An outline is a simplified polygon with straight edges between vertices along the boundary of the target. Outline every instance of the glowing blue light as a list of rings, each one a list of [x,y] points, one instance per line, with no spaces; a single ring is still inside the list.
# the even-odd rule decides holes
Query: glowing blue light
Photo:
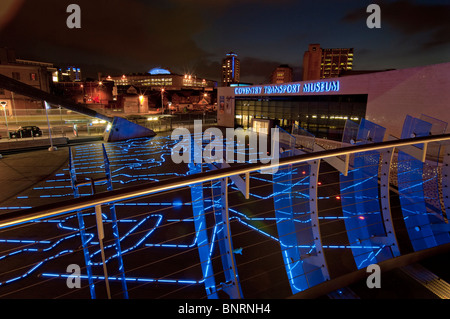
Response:
[[[135,282],[142,282],[165,283],[169,283],[186,284],[190,285],[199,283],[199,281],[193,280],[166,279],[140,278],[142,277],[126,277],[126,281]],[[74,275],[65,274],[49,273],[44,273],[40,276],[44,277],[59,278],[68,278]],[[114,276],[109,276],[107,280],[114,281],[118,281],[122,280],[122,278]],[[91,277],[95,280],[105,280],[105,276],[94,275]],[[87,275],[80,275],[79,278],[85,280],[87,279]]]
[[[141,180],[149,180],[158,181],[163,178],[177,176],[186,176],[186,171],[163,173],[159,169],[170,156],[170,148],[173,143],[170,139],[163,137],[157,137],[151,140],[142,139],[123,142],[107,145],[113,176],[113,183],[124,185]],[[144,218],[118,220],[118,224],[127,223],[127,230],[121,238],[122,243],[128,242],[123,252],[128,253],[144,247],[151,249],[191,249],[207,241],[211,242],[205,251],[205,275],[212,272],[212,256],[218,245],[218,235],[223,229],[223,223],[214,224],[214,227],[199,223],[199,229],[208,229],[208,236],[202,237],[198,231],[192,234],[187,243],[174,240],[170,242],[156,243],[152,236],[158,227],[165,226],[172,222],[194,223],[194,218],[167,218],[163,215],[148,215]],[[70,240],[80,236],[78,227],[73,227],[76,215],[70,217],[38,222],[56,223],[58,228],[69,233],[63,233],[63,237],[52,241],[41,241],[29,239],[23,239],[22,243],[33,245],[24,249],[18,249],[0,257],[2,261],[10,257],[15,256],[21,258],[20,254],[35,255],[39,258],[38,254],[43,252],[50,253],[56,258],[63,255],[63,248],[70,244]],[[313,244],[291,245],[282,241],[274,235],[264,230],[263,226],[257,227],[253,224],[264,222],[277,223],[282,222],[286,219],[271,217],[251,217],[235,209],[230,208],[230,219],[254,232],[280,244],[284,255],[287,249],[300,248],[310,251],[315,248]],[[86,146],[77,146],[75,159],[81,176],[88,176],[104,173],[103,162],[94,158],[102,156],[95,144]],[[62,177],[68,176],[67,169],[63,169],[63,173],[55,174],[55,178],[47,180],[45,187],[35,187],[32,197],[21,196],[24,202],[36,198],[54,198],[74,195],[68,191],[70,180]],[[125,277],[126,282],[144,283],[177,284],[183,285],[198,284],[205,285],[207,292],[216,287],[206,283],[208,278],[147,278],[143,276],[135,275],[137,277]],[[129,210],[147,209],[173,207],[177,208],[183,205],[194,205],[190,203],[185,203],[180,199],[175,199],[171,202],[129,202],[116,204],[117,207],[123,207]],[[281,191],[273,194],[263,195],[252,192],[250,196],[257,199],[269,199],[291,191],[292,186],[303,187],[309,180],[302,178],[291,185],[280,181]],[[95,232],[85,232],[86,242],[92,247],[89,256],[97,259],[89,265],[100,265],[98,258],[100,251],[94,245],[98,244]],[[1,284],[14,282],[27,276],[41,267],[48,259],[44,259],[35,264],[20,276],[9,279]],[[220,208],[220,199],[204,199],[204,211]],[[367,246],[362,245],[331,245],[322,247],[329,249],[362,249]],[[115,248],[113,243],[104,247],[108,254],[105,262],[109,263],[113,257],[118,256],[110,250]],[[68,278],[68,274],[44,273],[42,277]],[[308,189],[292,196],[300,200],[308,197]],[[272,179],[266,179],[263,175],[259,177],[251,176],[252,180],[271,183]],[[204,188],[218,190],[221,182],[213,182],[212,185],[204,185]],[[344,219],[348,217],[334,216],[318,217],[324,219]],[[0,242],[15,244],[16,238],[8,238]],[[123,279],[119,276],[110,276],[110,281],[119,281]],[[104,280],[103,276],[93,274],[92,278],[96,280]],[[307,223],[309,219],[298,220],[294,218],[294,223]],[[290,271],[302,263],[298,260],[291,266]],[[94,213],[82,213],[86,217],[91,219]],[[150,228],[144,228],[144,222],[152,222]],[[230,189],[237,190],[236,186],[230,181]],[[373,245],[374,250],[382,247]],[[104,222],[112,222],[105,217]],[[87,275],[82,275],[82,279],[87,279]],[[292,272],[289,279],[293,281]],[[98,185],[104,186],[105,182]],[[43,247],[39,245],[48,245]]]
[[[317,93],[328,92],[332,91],[337,92],[340,90],[340,81],[320,81],[318,82],[308,83],[301,85],[300,83],[288,84],[283,84],[275,85],[277,84],[261,86],[235,87],[234,92],[235,95],[258,95],[262,94],[266,95],[279,94],[290,94],[311,93]]]
[[[183,205],[183,202],[179,199],[175,200],[174,200],[172,204],[173,206],[178,207]]]
[[[148,73],[152,75],[170,75],[171,73],[170,71],[162,68],[155,68],[151,69]]]

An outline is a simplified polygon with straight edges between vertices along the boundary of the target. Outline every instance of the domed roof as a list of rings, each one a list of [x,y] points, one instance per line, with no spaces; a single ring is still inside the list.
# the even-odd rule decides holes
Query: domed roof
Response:
[[[148,73],[152,75],[167,74],[171,74],[171,72],[169,70],[158,67],[154,67],[156,68],[151,69]]]

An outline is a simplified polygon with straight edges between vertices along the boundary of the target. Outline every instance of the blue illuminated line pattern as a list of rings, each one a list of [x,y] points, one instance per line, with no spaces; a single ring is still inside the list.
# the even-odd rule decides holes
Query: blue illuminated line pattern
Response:
[[[414,250],[416,251],[429,248],[450,242],[450,236],[448,231],[444,231],[434,228],[432,224],[446,224],[443,219],[442,212],[430,210],[432,204],[430,200],[436,200],[439,196],[432,198],[425,195],[425,186],[432,187],[437,194],[438,192],[438,181],[434,177],[430,178],[426,178],[425,171],[425,164],[401,150],[398,155],[398,184],[399,196],[404,220],[409,237]],[[408,115],[405,119],[402,132],[402,138],[407,138],[412,135],[419,136],[425,136],[429,135],[436,130],[440,130],[443,126],[447,127],[447,123],[441,122],[436,128],[437,120],[435,119],[430,122],[425,121],[419,118],[415,118]],[[415,145],[420,149],[423,145]],[[433,187],[432,182],[435,183]]]
[[[63,250],[56,254],[41,261],[36,264],[23,274],[21,275],[2,282],[0,282],[0,286],[11,283],[29,276],[32,273],[41,266],[45,263],[49,261],[57,258],[63,255],[73,253],[73,250]]]
[[[127,184],[142,179],[151,179],[156,181],[162,178],[174,176],[182,176],[186,172],[171,172],[165,173],[148,171],[144,173],[136,173],[149,169],[162,167],[165,160],[170,154],[170,148],[161,148],[159,143],[154,142],[159,152],[154,160],[140,160],[139,156],[146,156],[155,155],[155,151],[142,147],[146,140],[142,140],[132,143],[124,143],[108,147],[108,153],[111,163],[114,184]],[[123,252],[130,252],[141,246],[151,248],[174,249],[191,249],[197,244],[198,234],[195,234],[190,244],[174,243],[151,243],[153,231],[167,222],[173,222],[174,218],[163,222],[162,215],[151,215],[156,221],[152,228],[136,239],[133,244],[125,248]],[[102,160],[92,161],[92,156],[101,157],[100,151],[94,152],[90,151],[94,145],[87,147],[76,147],[75,163],[81,176],[88,176],[104,173]],[[67,170],[65,168],[62,173],[55,174],[54,178],[47,180],[44,186],[34,187],[34,192],[48,192],[38,196],[42,198],[72,197]],[[280,242],[278,238],[252,225],[251,222],[260,221],[270,221],[281,222],[273,218],[251,218],[231,208],[230,212],[237,214],[232,219],[272,240]],[[134,202],[118,203],[117,208],[148,207],[159,206],[163,207],[180,206],[190,206],[191,203],[171,201],[173,202],[148,202],[138,203]],[[182,279],[133,278],[126,277],[127,282],[144,282],[204,284],[205,278],[195,279],[197,280]],[[122,242],[133,235],[145,221],[149,219],[150,215],[141,220],[133,219],[125,219],[119,220],[120,225],[128,224],[132,226],[121,239]],[[63,219],[40,221],[38,223],[44,222],[57,224],[59,229],[74,232],[79,229],[75,226],[71,226],[71,221],[77,217],[73,215]],[[214,252],[217,233],[222,230],[223,225],[215,225],[210,235],[211,241],[209,256]],[[49,246],[45,251],[56,250],[62,242],[79,236],[79,233],[64,236]],[[37,253],[41,250],[31,247],[25,251],[15,251],[8,255],[12,256],[21,253]],[[86,232],[86,241],[92,245],[97,245],[94,233]],[[251,196],[257,199],[267,199],[280,195],[276,193],[264,197],[252,191]],[[26,276],[40,268],[44,263],[39,263],[24,274]],[[257,176],[251,176],[252,179],[271,183],[271,179]],[[17,199],[32,201],[36,195],[32,194],[27,196],[21,196]],[[206,211],[212,209],[218,204],[213,201],[204,200],[211,205],[205,207]],[[306,176],[298,181],[293,185],[300,186],[306,186]],[[99,249],[90,252],[91,260],[99,254]],[[313,245],[298,245],[297,248],[314,249]],[[339,246],[329,246],[329,248],[348,249],[348,246],[341,245]],[[179,221],[192,223],[194,219],[183,219]],[[307,198],[307,194],[299,193],[298,198]],[[111,261],[115,254],[110,254],[107,258],[107,262]],[[163,143],[172,143],[166,138],[161,138]],[[62,257],[61,253],[56,252],[53,258]],[[327,216],[326,219],[340,219],[340,216],[334,217]],[[83,213],[85,217],[93,216],[93,213]],[[105,246],[106,250],[113,248],[113,244]],[[101,263],[92,261],[92,266],[97,266]],[[289,248],[293,247],[282,243],[282,247]],[[288,184],[282,182],[285,192]],[[93,275],[95,279],[101,279],[102,276]],[[230,186],[236,190],[235,186],[230,182]],[[113,278],[110,280],[119,280],[119,277]],[[217,187],[218,183],[214,183],[213,187]],[[296,219],[295,222],[304,222]],[[88,192],[80,195],[88,195]],[[212,267],[209,263],[206,267]],[[16,278],[23,278],[23,275]],[[105,223],[110,221],[105,219]]]
[[[241,213],[236,210],[231,210],[236,213],[237,213],[240,217],[235,216],[231,218],[242,223],[250,228],[259,232],[264,235],[269,237],[274,240],[279,240],[275,237],[270,235],[265,232],[261,231],[247,223],[242,221],[241,217],[246,219],[250,221],[253,220],[260,220],[257,218],[250,218]],[[188,245],[174,244],[169,243],[165,244],[153,244],[149,243],[145,245],[148,247],[175,248],[190,248],[194,246],[198,237],[195,237],[192,243]],[[177,279],[171,280],[145,279],[139,280],[130,279],[127,277],[126,281],[134,281],[138,282],[151,281],[163,283],[180,283],[184,280]],[[148,237],[150,234],[156,227],[153,227],[151,231],[141,238],[138,242],[134,247],[127,249],[130,250],[136,248],[138,244]],[[213,237],[212,242],[215,242],[214,238],[219,230],[220,230],[219,225],[216,225],[213,232]],[[139,225],[137,225],[123,237],[125,238],[135,231]],[[186,280],[183,282],[198,283],[202,283],[204,279],[198,279],[200,280],[192,281]],[[60,227],[70,230],[74,228],[60,224]],[[193,222],[193,219],[185,219],[184,222]],[[60,240],[59,242],[66,239],[77,235],[72,235]],[[66,223],[70,218],[74,218],[74,216],[71,216],[64,220]],[[46,274],[46,276],[58,276],[55,274]],[[212,245],[210,253],[212,254],[212,251],[215,245]],[[92,256],[98,253],[98,250],[92,254]],[[161,220],[161,216],[157,216],[159,217],[158,224]],[[90,238],[93,239],[93,234],[90,234]],[[344,246],[336,247],[337,248],[345,248]],[[311,248],[311,246],[301,246],[304,247]],[[35,266],[32,270],[33,271],[37,269]],[[63,222],[62,220],[59,220],[59,224]],[[110,257],[106,260],[108,261],[113,257]],[[95,276],[95,278],[100,278],[102,277]],[[31,272],[27,272],[28,275]],[[55,244],[53,247],[57,246]]]
[[[378,181],[381,156],[379,152],[373,151],[372,152],[358,153],[353,156],[353,164],[347,175],[340,174],[340,190],[342,213],[348,218],[344,220],[346,228],[346,232],[350,243],[358,243],[368,248],[359,250],[361,249],[352,248],[352,252],[357,268],[360,269],[372,264],[394,257],[391,250],[388,245],[373,245],[377,242],[377,238],[383,238],[392,242],[392,237],[387,239],[390,235],[385,230],[378,193],[379,189]],[[380,142],[384,140],[385,128],[364,119],[359,124],[347,120],[342,140],[345,144],[351,141],[358,145]]]
[[[231,220],[235,220],[253,230],[275,241],[280,242],[283,247],[288,248],[302,248],[313,249],[314,245],[297,245],[293,246],[284,244],[279,238],[275,237],[245,221],[274,220],[274,218],[252,218],[234,209],[230,208],[230,211],[238,216],[231,216]],[[193,280],[171,279],[169,280],[153,278],[132,278],[126,277],[126,280],[130,282],[147,282],[170,283],[179,283],[202,284],[205,279],[201,278],[197,280]],[[197,232],[195,236],[190,244],[158,243],[146,243],[145,247],[166,248],[194,248],[197,242],[198,234]],[[362,249],[368,248],[368,246],[360,245],[330,245],[323,248],[336,249],[347,249],[351,248]],[[210,254],[211,256],[214,249],[215,237],[220,229],[221,225],[215,225],[212,234]],[[50,273],[46,273],[42,276],[52,277],[67,278],[68,275]],[[194,219],[172,220],[167,220],[167,222],[188,222],[192,223]],[[156,227],[155,227],[144,236],[137,242],[140,243],[150,235]],[[136,230],[137,226],[136,226],[123,237],[129,236],[132,232]],[[102,276],[94,276],[94,279],[102,279]],[[369,246],[372,248],[383,248],[379,246]],[[137,247],[136,245],[128,250],[129,251]],[[81,276],[82,279],[87,279],[87,276]],[[108,262],[113,257],[109,257],[106,262]],[[99,252],[97,251],[92,254],[93,256]],[[112,280],[118,280],[114,276]],[[158,223],[162,220],[159,218]]]
[[[129,152],[132,146],[136,146],[143,147],[141,143],[145,144],[145,139],[138,142],[129,143],[124,147],[119,143],[114,145],[114,148],[118,146],[121,151],[112,156],[113,162],[111,166],[116,168],[113,172],[123,171],[125,169],[140,170],[144,169],[143,165],[148,165],[148,168],[157,168],[161,166],[166,157],[170,155],[170,149],[167,138],[163,138],[160,142],[164,143],[165,147],[161,147],[160,143],[150,142],[157,145],[158,153],[155,161],[155,159],[143,160],[136,158],[135,153],[129,155],[129,159],[123,152]],[[82,175],[90,175],[98,173],[104,173],[104,171],[93,164],[99,164],[100,168],[104,164],[99,161],[96,162],[91,160],[92,153],[99,157],[99,152],[89,152],[83,153],[84,147],[77,147],[79,157],[76,157],[75,162],[79,164],[87,164],[81,167],[77,166]],[[71,186],[66,184],[71,180],[67,178],[55,178],[46,181],[46,184],[51,183],[65,183],[66,185],[43,186],[34,188],[33,191],[49,191],[53,192],[37,196],[41,198],[52,198],[68,196],[73,197],[72,192],[62,193],[54,193],[65,189],[69,190]],[[176,172],[162,173],[158,172],[146,175],[138,174],[119,173],[113,176],[116,183],[126,184],[138,180],[159,180],[155,178],[149,178],[148,176],[164,177],[169,176],[180,176],[185,174]],[[148,232],[131,246],[123,251],[126,252],[133,250],[145,241],[160,224],[162,216],[150,215],[140,221],[132,220],[120,220],[119,223],[133,223],[136,225],[121,238],[122,241],[131,234],[143,223],[149,218],[156,217],[157,221],[156,225]],[[31,247],[24,249],[18,249],[6,255],[0,257],[1,260],[23,253],[41,252],[56,249],[60,243],[79,235],[73,234],[61,238],[46,249],[40,249]],[[178,200],[173,202],[149,203],[121,203],[116,206],[173,206],[190,205],[184,204]],[[57,223],[59,229],[69,231],[78,231],[78,227],[72,227],[67,225],[70,220],[77,216],[73,215],[62,220],[40,221],[36,221],[39,223]],[[46,259],[30,269],[21,276],[6,281],[3,283],[10,283],[26,276],[35,271],[47,261],[62,255],[62,253],[57,253],[51,258]],[[9,243],[23,244],[42,243],[49,243],[49,241],[41,241],[5,239],[0,242]],[[93,233],[86,233],[86,243],[96,244]],[[147,145],[143,149],[140,154],[144,156],[155,155],[154,150],[148,150]],[[16,199],[25,200],[33,200],[37,195],[19,196]],[[2,207],[3,210],[29,208],[32,206],[16,206],[12,207]],[[65,177],[68,173],[57,173],[54,177]],[[98,250],[91,253],[91,258],[99,254]],[[130,158],[137,161],[136,163],[127,163]],[[161,280],[161,282],[172,282],[167,280]],[[124,162],[124,166],[117,165]],[[108,261],[115,256],[108,257]],[[86,217],[93,214],[84,214]],[[126,181],[122,178],[130,178]],[[91,144],[88,149],[93,148]],[[93,263],[94,266],[100,263]],[[67,168],[62,171],[67,172]],[[105,248],[111,248],[111,245]],[[89,195],[87,193],[81,195]],[[120,176],[121,179],[117,181]]]
[[[199,213],[194,211],[194,201],[189,201],[189,197],[160,199],[156,196],[140,201],[129,201],[115,204],[118,213],[126,213],[117,222],[121,232],[120,241],[124,257],[149,248],[150,254],[159,250],[169,253],[182,254],[200,247],[206,247],[205,274],[213,271],[212,258],[218,255],[219,234],[223,231],[224,223],[200,222],[200,229],[205,229],[206,239],[194,227],[195,218]],[[229,207],[230,220],[244,228],[247,232],[263,236],[263,242],[274,242],[280,246],[280,261],[285,263],[288,274],[287,279],[297,292],[305,289],[299,284],[297,270],[305,264],[305,255],[314,253],[315,247],[313,240],[294,242],[288,241],[285,236],[278,236],[273,226],[291,222],[295,226],[305,227],[310,225],[311,219],[308,211],[294,211],[290,217],[282,198],[288,193],[296,204],[309,201],[309,172],[296,166],[290,171],[294,177],[290,182],[288,172],[280,171],[277,191],[267,193],[264,189],[259,192],[259,186],[272,188],[273,180],[271,175],[251,175],[250,203],[267,200],[272,204],[280,204],[277,217],[272,206],[268,207],[265,212]],[[180,166],[170,166],[169,159],[174,142],[165,136],[152,139],[141,139],[106,145],[108,156],[111,162],[112,181],[117,188],[141,181],[157,181],[176,176],[185,176],[188,168]],[[46,223],[58,230],[58,239],[42,240],[29,235],[25,238],[7,236],[0,238],[0,244],[10,247],[0,258],[0,266],[15,257],[26,256],[37,260],[20,274],[3,279],[0,285],[11,284],[40,271],[42,277],[66,279],[70,276],[62,271],[47,270],[44,266],[50,262],[80,251],[80,236],[76,215],[50,220],[34,221],[35,225]],[[73,197],[68,170],[64,169],[34,188],[30,193],[17,196],[18,206],[0,207],[3,210],[31,207],[35,199],[49,200],[61,197]],[[105,173],[100,144],[94,144],[87,146],[74,146],[74,161],[80,178],[95,176],[101,176]],[[201,276],[154,276],[148,272],[141,276],[134,273],[125,277],[126,282],[144,284],[149,283],[175,285],[202,285],[212,292],[221,290],[220,283],[210,284],[209,277]],[[324,249],[350,249],[358,259],[355,264],[359,268],[376,261],[385,251],[387,246],[363,240],[359,242],[349,240],[349,243],[322,245]],[[90,266],[95,267],[91,279],[104,281],[100,268],[101,264],[96,229],[87,222],[85,238],[89,246]],[[343,205],[342,210],[343,214],[319,216],[320,221],[345,221],[376,216],[380,213],[376,210],[366,210],[362,214]],[[363,178],[350,186],[344,185],[339,192],[341,200],[351,199],[363,202],[373,200],[369,195],[352,191],[351,187],[364,187],[370,182]],[[213,216],[213,212],[221,208],[220,197],[213,195],[205,196],[202,202],[205,216]],[[158,230],[172,232],[172,226],[183,228],[182,234],[172,239],[158,237]],[[117,257],[114,241],[110,241],[105,247],[107,264]],[[220,189],[220,181],[203,184],[204,195]],[[91,211],[85,211],[82,216],[87,220],[93,220],[96,214]],[[105,212],[102,217],[106,228],[113,222]],[[120,282],[123,278],[113,273],[108,280]],[[298,260],[291,257],[291,250],[300,251]],[[238,189],[230,180],[228,187],[237,194]],[[82,196],[90,195],[90,186],[83,190]],[[331,195],[317,198],[323,201],[335,198]],[[106,182],[97,185],[101,190],[106,188]],[[375,179],[376,174],[370,174],[366,179]],[[88,276],[84,273],[80,279],[87,280]],[[190,213],[179,215],[177,210]],[[240,252],[245,256],[246,246]],[[411,215],[418,213],[410,209]],[[14,245],[28,245],[19,248]],[[214,274],[222,269],[214,269]]]
[[[153,283],[176,284],[184,284],[188,285],[197,284],[201,284],[200,281],[191,280],[173,279],[161,279],[153,278],[131,277],[126,277],[126,281],[132,283]],[[67,274],[43,273],[41,277],[58,278],[68,279],[71,276]],[[115,276],[108,276],[108,280],[115,281],[119,281],[122,279]],[[94,275],[93,278],[95,280],[105,280],[105,277],[103,276]],[[80,279],[87,279],[87,275],[80,275]]]
[[[49,241],[43,240],[45,241],[28,240],[10,239],[0,239],[0,243],[15,243],[28,244],[47,244],[51,242]]]

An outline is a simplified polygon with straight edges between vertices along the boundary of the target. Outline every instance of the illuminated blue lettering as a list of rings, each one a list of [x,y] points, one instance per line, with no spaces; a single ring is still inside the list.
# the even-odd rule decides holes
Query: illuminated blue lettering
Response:
[[[339,81],[332,81],[330,82],[325,82],[307,83],[303,85],[303,92],[305,93],[324,92],[328,92],[333,91],[337,92],[340,90],[340,86]]]
[[[301,84],[282,84],[280,85],[267,85],[263,87],[259,86],[253,87],[238,87],[234,88],[235,95],[249,95],[264,94],[268,95],[275,94],[291,94],[300,93]],[[304,93],[327,92],[333,91],[337,92],[340,90],[340,86],[339,81],[321,81],[313,83],[305,83],[302,88]]]
[[[243,95],[256,94],[260,94],[262,90],[262,88],[260,87],[236,87],[234,90],[235,95]]]
[[[299,93],[300,89],[300,84],[295,84],[293,85],[289,84],[287,85],[275,85],[265,86],[264,89],[264,93],[267,94],[280,94],[289,93],[287,94],[295,93]]]
[[[335,91],[339,91],[340,89],[340,82],[338,81],[335,81],[331,82],[331,90]]]

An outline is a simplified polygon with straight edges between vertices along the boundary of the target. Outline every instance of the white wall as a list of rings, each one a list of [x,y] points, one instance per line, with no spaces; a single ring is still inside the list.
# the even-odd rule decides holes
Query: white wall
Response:
[[[437,65],[378,73],[371,74],[368,83],[368,101],[366,115],[366,119],[387,128],[387,133],[400,137],[403,122],[407,114],[416,117],[424,114],[444,121],[450,123],[450,63]],[[353,79],[348,78],[354,86],[358,85],[363,76]]]

